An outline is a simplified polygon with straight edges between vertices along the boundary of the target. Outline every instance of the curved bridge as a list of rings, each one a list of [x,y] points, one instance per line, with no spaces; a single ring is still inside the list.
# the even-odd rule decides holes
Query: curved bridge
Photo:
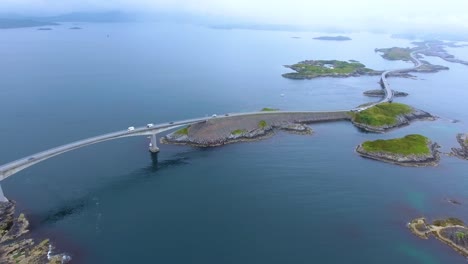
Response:
[[[138,136],[151,136],[150,152],[159,152],[157,145],[156,135],[162,132],[184,126],[209,120],[215,117],[203,117],[173,122],[158,124],[148,127],[149,126],[135,128],[134,130],[123,130],[98,136],[85,139],[67,144],[44,151],[22,158],[0,166],[0,181],[5,179],[20,171],[40,162],[72,150],[98,143],[125,137]],[[410,54],[415,66],[411,68],[390,70],[383,72],[381,76],[381,81],[382,87],[385,91],[385,95],[383,99],[367,106],[346,110],[332,111],[334,113],[346,113],[350,111],[362,111],[378,104],[386,102],[391,102],[393,99],[393,93],[389,86],[387,79],[388,74],[395,72],[411,71],[423,65],[413,54],[423,51],[424,49],[420,50],[414,51]],[[331,113],[331,111],[321,112],[313,111],[276,111],[272,112],[256,112],[232,114],[216,117],[217,118],[227,118],[233,116],[264,115],[287,114],[321,113]],[[8,201],[3,192],[0,185],[0,201]]]

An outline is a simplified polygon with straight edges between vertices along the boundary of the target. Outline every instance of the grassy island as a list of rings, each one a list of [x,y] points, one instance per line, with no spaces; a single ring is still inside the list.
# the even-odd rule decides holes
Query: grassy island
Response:
[[[425,218],[417,218],[408,223],[408,227],[413,234],[423,239],[428,239],[430,235],[434,236],[440,241],[446,244],[462,255],[468,258],[468,228],[461,219],[454,218],[450,218],[439,220],[435,220],[432,224],[428,224]]]
[[[259,120],[258,127],[262,129],[263,129],[267,127],[267,122],[265,120],[261,120],[260,122]]]
[[[398,122],[397,118],[398,116],[408,114],[412,112],[412,108],[407,105],[399,103],[382,103],[357,113],[353,113],[353,121],[362,124],[373,126],[393,125]]]
[[[387,140],[383,140],[367,141],[362,144],[363,149],[368,152],[384,152],[396,154],[409,155],[413,155],[430,154],[430,150],[428,146],[429,139],[421,135],[413,134],[412,135],[408,135],[402,138],[391,139]]]
[[[399,60],[408,61],[412,60],[410,55],[412,51],[413,50],[409,48],[391,47],[393,48],[388,48],[376,49],[377,52],[383,52],[382,57],[388,60]]]
[[[350,62],[352,61],[324,60],[307,60],[291,65],[284,66],[291,69],[297,72],[283,74],[283,77],[294,79],[308,79],[320,77],[344,77],[366,75],[371,75],[380,73],[368,68],[363,64],[356,61]]]
[[[356,152],[361,156],[367,158],[403,166],[421,167],[422,166],[437,166],[440,159],[439,153],[437,150],[440,146],[436,143],[431,142],[431,140],[421,135],[413,134],[405,136],[406,137],[384,140],[366,141],[356,147]]]

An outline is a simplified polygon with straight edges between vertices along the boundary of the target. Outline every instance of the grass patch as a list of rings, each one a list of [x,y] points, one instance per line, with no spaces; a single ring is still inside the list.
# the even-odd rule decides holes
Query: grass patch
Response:
[[[456,237],[461,240],[465,238],[466,234],[462,232],[459,232],[459,231],[455,233]]]
[[[189,130],[189,126],[187,127],[185,127],[176,131],[175,134],[180,135],[188,135]]]
[[[440,220],[435,220],[433,221],[433,225],[437,226],[444,227],[452,225],[457,225],[464,226],[464,222],[461,220],[457,218],[446,218],[448,219]]]
[[[260,122],[259,120],[258,127],[262,129],[263,129],[267,126],[267,122],[265,120],[261,120]]]
[[[353,114],[353,121],[363,124],[374,126],[393,125],[397,123],[397,116],[411,113],[412,108],[404,104],[396,103],[382,103],[370,108],[360,112]]]
[[[395,47],[391,48],[378,49],[375,51],[382,52],[383,52],[382,57],[389,60],[400,60],[407,61],[411,60],[411,58],[410,54],[412,50],[410,48],[406,48]]]
[[[232,135],[239,135],[243,134],[247,132],[247,130],[243,129],[237,129],[231,132]]]
[[[430,150],[427,144],[429,139],[421,135],[414,134],[412,135],[408,135],[402,138],[383,140],[367,141],[362,144],[365,151],[372,152],[385,152],[399,154],[407,155],[414,154],[429,154]]]
[[[260,110],[264,112],[271,111],[277,111],[280,109],[266,107],[264,108],[263,108]]]

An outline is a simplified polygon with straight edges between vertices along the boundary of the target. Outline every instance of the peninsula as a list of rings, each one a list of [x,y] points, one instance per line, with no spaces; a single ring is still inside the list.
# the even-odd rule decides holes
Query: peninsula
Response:
[[[359,62],[355,61],[321,60],[307,60],[291,65],[286,65],[283,67],[289,68],[295,71],[291,73],[286,73],[281,76],[292,79],[311,79],[321,77],[356,77],[366,75],[380,75],[383,71],[376,71],[368,68],[363,64]]]
[[[317,40],[321,40],[336,41],[348,41],[352,39],[346,36],[321,36],[319,37],[314,37],[313,39]]]
[[[432,235],[442,242],[446,244],[459,253],[465,257],[468,257],[468,229],[462,220],[455,218],[449,218],[441,220],[435,220],[432,224],[428,224],[425,218],[417,218],[408,223],[408,227],[412,233],[420,238],[424,239],[428,239],[430,235]]]
[[[412,166],[416,167],[423,166],[436,166],[440,158],[437,149],[439,147],[437,143],[433,143],[427,138],[421,135],[413,134],[400,138],[385,140],[366,141],[356,147],[356,152],[363,157],[400,165],[405,166]]]
[[[408,125],[411,121],[418,120],[434,120],[435,117],[426,112],[401,103],[381,103],[360,112],[353,112],[352,117],[352,123],[357,127],[365,131],[378,133],[382,133],[394,128],[400,127]]]
[[[452,154],[462,159],[468,160],[468,134],[466,133],[461,133],[456,136],[457,140],[461,147],[459,148],[452,148]]]

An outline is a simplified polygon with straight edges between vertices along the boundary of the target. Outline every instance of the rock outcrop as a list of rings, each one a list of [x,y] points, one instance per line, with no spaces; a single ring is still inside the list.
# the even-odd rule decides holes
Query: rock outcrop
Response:
[[[71,258],[63,254],[53,255],[51,253],[52,247],[49,240],[46,239],[38,243],[33,239],[28,237],[29,229],[29,222],[23,214],[21,214],[16,218],[14,217],[15,209],[15,202],[0,202],[0,263],[10,264],[43,264],[47,263],[52,264],[59,264],[68,262]]]

